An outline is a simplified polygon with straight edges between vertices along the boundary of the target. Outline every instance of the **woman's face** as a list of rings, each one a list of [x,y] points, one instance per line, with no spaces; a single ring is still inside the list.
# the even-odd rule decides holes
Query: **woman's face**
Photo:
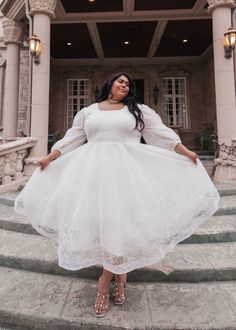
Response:
[[[122,75],[119,77],[113,82],[110,94],[110,98],[111,98],[114,100],[121,100],[127,96],[129,91],[129,81],[127,77],[123,75]]]

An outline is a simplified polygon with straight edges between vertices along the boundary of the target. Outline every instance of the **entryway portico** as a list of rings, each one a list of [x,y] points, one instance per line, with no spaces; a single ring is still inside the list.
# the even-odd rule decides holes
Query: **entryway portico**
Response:
[[[235,153],[236,123],[234,65],[234,55],[229,59],[225,59],[222,41],[223,35],[234,19],[233,10],[236,6],[234,0],[200,0],[183,2],[182,7],[175,1],[169,1],[166,8],[163,1],[159,2],[159,8],[155,8],[155,3],[151,1],[148,7],[140,1],[124,0],[105,6],[99,1],[93,4],[95,8],[91,11],[89,1],[78,2],[57,0],[45,1],[30,0],[22,1],[4,0],[1,5],[1,10],[7,18],[3,24],[5,40],[7,47],[5,91],[3,114],[3,137],[17,137],[18,92],[20,59],[19,54],[21,45],[26,45],[28,24],[27,16],[31,16],[33,23],[33,31],[42,42],[42,51],[39,64],[32,63],[32,68],[29,72],[29,79],[32,83],[29,91],[28,128],[27,135],[38,139],[26,161],[29,167],[34,165],[47,151],[48,127],[64,132],[67,128],[69,95],[66,93],[68,80],[76,81],[78,77],[90,80],[90,102],[94,101],[94,92],[97,86],[100,87],[102,80],[114,70],[125,69],[136,79],[144,79],[144,100],[160,113],[173,126],[180,106],[183,114],[185,105],[193,110],[184,118],[190,122],[182,132],[184,142],[191,144],[193,133],[199,129],[204,121],[201,119],[204,115],[214,119],[214,107],[217,115],[217,131],[220,150],[215,177],[216,181],[225,181],[236,180],[236,158]],[[178,27],[182,26],[190,30],[192,22],[199,22],[199,32],[202,25],[207,32],[211,23],[212,14],[212,24],[213,56],[211,49],[211,43],[204,34],[198,47],[176,47],[173,30],[178,37]],[[200,86],[201,77],[195,82],[200,69],[208,72],[212,55],[214,62],[214,77],[208,82],[211,86],[215,82],[215,100],[207,104],[207,97],[214,92],[213,88],[209,88],[206,78],[204,83],[206,92],[195,98],[192,96],[195,88]],[[191,100],[187,95],[185,100],[179,93],[175,98],[175,115],[166,110],[164,91],[178,83],[179,90],[186,84],[186,90],[191,89]],[[135,48],[121,48],[121,42],[131,42],[125,39],[125,31],[129,31],[129,35],[136,43]],[[197,103],[202,107],[212,107],[212,113],[196,113]],[[157,84],[160,93],[157,105],[152,93]],[[119,40],[119,47],[114,44],[114,40]],[[171,48],[168,40],[175,46]],[[73,33],[78,38],[73,40]],[[57,94],[58,89],[63,91]],[[143,43],[138,43],[139,38]],[[78,43],[74,46],[77,39]]]

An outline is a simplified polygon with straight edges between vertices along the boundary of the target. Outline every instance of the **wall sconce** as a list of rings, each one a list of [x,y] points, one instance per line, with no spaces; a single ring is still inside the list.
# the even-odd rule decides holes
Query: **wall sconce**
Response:
[[[159,89],[157,87],[156,85],[152,92],[153,97],[155,106],[157,105],[157,103],[159,95]]]
[[[225,51],[224,57],[228,59],[230,59],[232,57],[232,53],[235,47],[236,35],[236,30],[231,27],[233,26],[230,26],[228,30],[224,34],[224,53]]]
[[[35,65],[40,63],[40,55],[42,51],[42,47],[41,40],[34,34],[28,39],[29,43],[29,46],[31,54],[34,60]]]
[[[98,86],[97,85],[94,91],[94,95],[96,102],[98,98],[100,94],[100,92]]]

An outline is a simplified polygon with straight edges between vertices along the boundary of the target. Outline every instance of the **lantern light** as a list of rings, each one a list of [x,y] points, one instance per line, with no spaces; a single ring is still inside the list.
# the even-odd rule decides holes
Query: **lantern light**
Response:
[[[224,44],[225,58],[230,59],[232,57],[232,53],[235,48],[236,34],[236,30],[231,27],[233,26],[230,26],[226,32],[224,34]]]
[[[39,64],[40,62],[40,55],[42,51],[42,47],[41,40],[34,34],[28,39],[29,43],[30,52],[32,56],[34,59],[34,63]]]

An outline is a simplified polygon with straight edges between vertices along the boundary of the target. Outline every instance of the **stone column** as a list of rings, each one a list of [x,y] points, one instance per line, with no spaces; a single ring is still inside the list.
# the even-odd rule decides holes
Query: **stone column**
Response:
[[[8,19],[3,21],[4,42],[7,46],[7,50],[5,86],[5,93],[3,113],[3,137],[15,137],[17,134],[17,121],[18,105],[19,83],[19,76],[20,54],[20,46],[22,42],[23,23]]]
[[[213,32],[213,44],[214,56],[215,78],[216,104],[217,124],[219,151],[219,158],[215,160],[217,166],[215,173],[214,180],[218,182],[231,182],[232,180],[236,180],[236,163],[232,162],[231,156],[226,156],[225,150],[231,149],[235,144],[233,142],[236,137],[236,124],[235,89],[234,66],[234,55],[232,55],[231,59],[226,59],[224,55],[223,38],[224,34],[232,23],[232,9],[236,7],[235,0],[208,0],[209,7],[208,8],[208,12],[212,14]]]
[[[28,162],[35,164],[40,157],[47,155],[48,126],[49,114],[49,94],[50,72],[50,28],[51,18],[53,18],[57,0],[29,0],[30,8],[30,13],[33,18],[33,25],[34,27],[33,32],[42,41],[42,52],[40,56],[40,63],[38,64],[33,63],[32,82],[32,101],[31,124],[31,130],[30,135],[39,139],[36,145],[32,150]]]
[[[6,66],[6,62],[5,60],[1,60],[0,63],[0,130],[3,130],[3,123],[2,119],[3,111],[3,95],[4,79]]]

